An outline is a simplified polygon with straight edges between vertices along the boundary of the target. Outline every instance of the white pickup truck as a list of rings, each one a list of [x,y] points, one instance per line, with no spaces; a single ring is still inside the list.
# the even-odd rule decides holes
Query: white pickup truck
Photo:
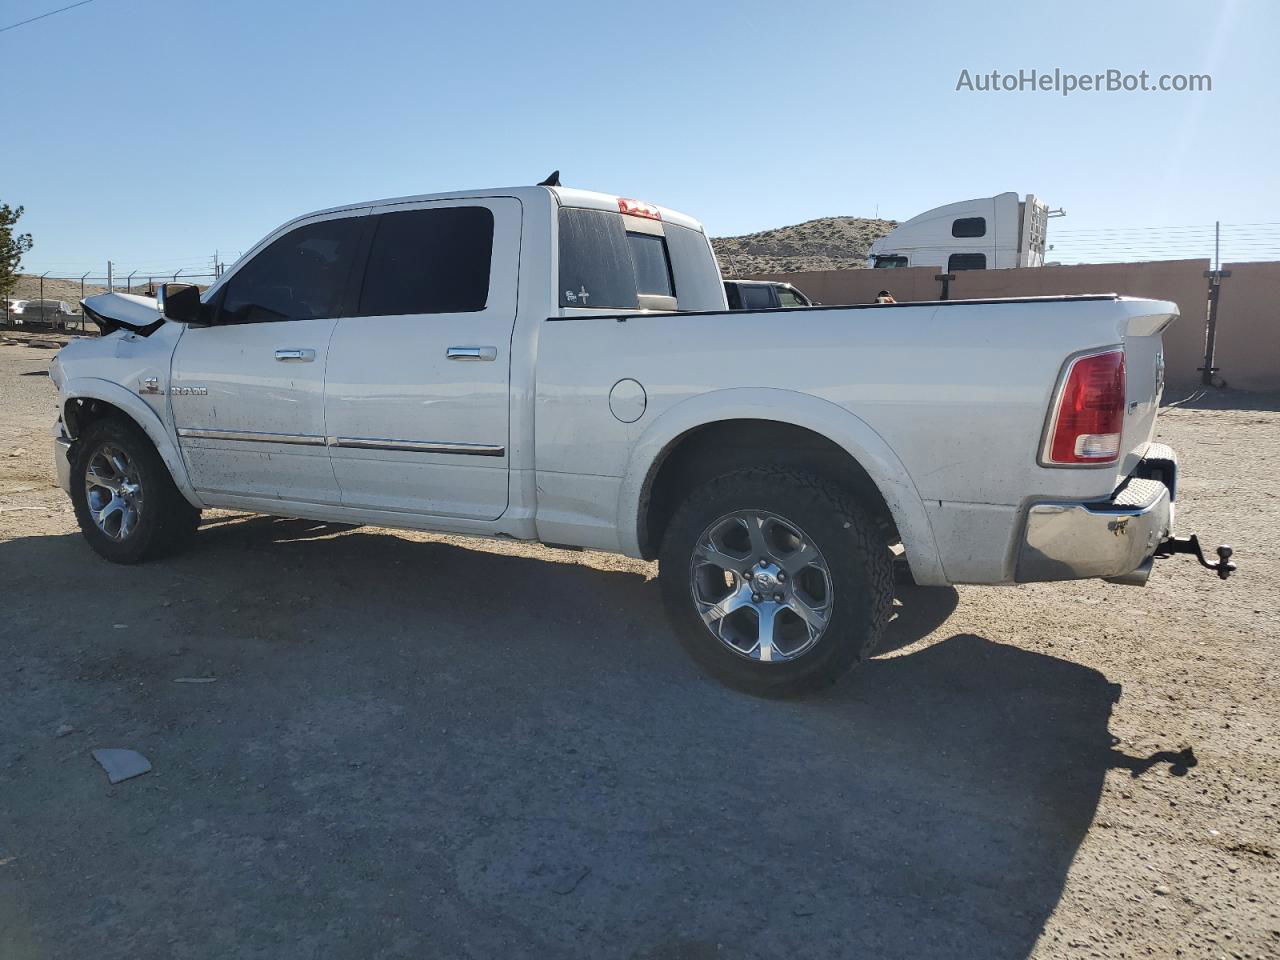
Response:
[[[708,671],[737,688],[779,697],[829,684],[874,650],[892,607],[895,564],[920,585],[1003,584],[1088,577],[1144,582],[1153,556],[1199,549],[1194,540],[1170,538],[1176,466],[1172,450],[1151,443],[1163,379],[1161,330],[1177,316],[1173,304],[1111,296],[728,311],[716,261],[701,224],[680,212],[616,196],[542,185],[360,203],[296,218],[269,235],[208,290],[168,283],[159,301],[107,293],[83,304],[105,335],[70,343],[50,368],[61,404],[55,439],[57,469],[88,543],[106,559],[127,564],[160,555],[186,539],[206,507],[532,541],[659,559],[663,603],[685,647]]]

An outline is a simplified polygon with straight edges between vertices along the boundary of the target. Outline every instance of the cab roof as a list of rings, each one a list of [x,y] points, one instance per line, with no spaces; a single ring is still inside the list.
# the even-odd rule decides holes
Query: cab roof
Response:
[[[618,201],[623,195],[603,193],[574,188],[534,185],[524,186],[455,191],[388,198],[341,205],[311,212],[292,218],[289,222],[317,216],[370,207],[440,200],[475,199],[494,197],[511,197],[537,203],[549,194],[561,206],[597,209],[618,212]],[[692,217],[661,205],[650,204],[660,210],[663,220],[703,232],[703,225]]]

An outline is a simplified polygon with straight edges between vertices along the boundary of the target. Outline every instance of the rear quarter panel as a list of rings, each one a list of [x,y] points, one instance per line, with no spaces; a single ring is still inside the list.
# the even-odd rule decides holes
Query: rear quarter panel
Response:
[[[554,474],[620,480],[636,470],[633,460],[640,439],[668,412],[693,398],[724,391],[767,390],[774,419],[807,425],[799,403],[789,412],[788,393],[822,400],[867,425],[902,467],[901,484],[926,505],[956,502],[1005,508],[985,552],[1008,540],[1008,514],[1031,498],[1103,498],[1115,487],[1118,469],[1046,469],[1036,463],[1047,412],[1064,360],[1078,351],[1121,344],[1130,315],[1142,312],[1114,299],[1095,300],[904,305],[682,315],[581,316],[546,321],[539,334],[536,396],[536,458],[540,504]],[[610,412],[609,390],[624,377],[639,381],[648,396],[644,415],[624,424]],[[621,497],[622,484],[601,483],[601,498],[615,488]],[[623,518],[620,547],[631,553]],[[702,401],[711,419],[715,404]]]

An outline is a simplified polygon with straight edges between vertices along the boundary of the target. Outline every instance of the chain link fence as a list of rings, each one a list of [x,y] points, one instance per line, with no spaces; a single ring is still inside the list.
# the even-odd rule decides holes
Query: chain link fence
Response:
[[[13,290],[0,305],[0,325],[9,330],[95,332],[92,324],[86,322],[80,303],[84,298],[108,292],[154,297],[159,285],[166,282],[188,282],[207,287],[220,275],[215,272],[188,272],[180,270],[172,274],[145,274],[133,272],[124,276],[89,275],[61,276],[50,273],[20,276]]]

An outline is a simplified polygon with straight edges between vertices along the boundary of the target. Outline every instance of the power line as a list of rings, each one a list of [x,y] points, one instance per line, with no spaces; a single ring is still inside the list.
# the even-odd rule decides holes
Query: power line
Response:
[[[4,32],[54,15],[93,2],[93,0],[79,0],[77,2],[19,22],[0,28],[0,32]]]

